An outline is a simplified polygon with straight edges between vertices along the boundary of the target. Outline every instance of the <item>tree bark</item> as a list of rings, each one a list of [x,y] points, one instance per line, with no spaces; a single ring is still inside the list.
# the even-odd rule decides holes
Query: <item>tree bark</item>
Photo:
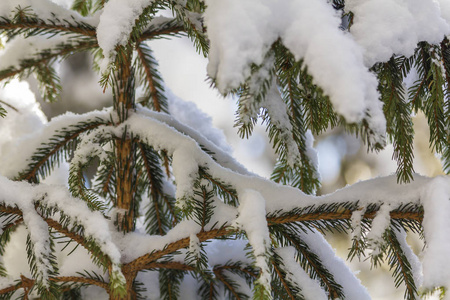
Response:
[[[137,183],[135,166],[136,162],[136,145],[129,133],[124,132],[122,137],[118,137],[115,141],[116,169],[116,196],[115,207],[117,210],[117,225],[119,230],[125,233],[133,231],[135,226],[135,187]],[[118,124],[122,123],[128,119],[129,111],[135,108],[134,81],[134,71],[131,66],[131,51],[123,48],[117,50],[118,54],[116,66],[114,90],[114,109],[118,117]],[[129,273],[125,273],[127,293],[124,297],[115,296],[110,293],[110,300],[132,300],[136,299],[136,294],[133,288],[133,283],[136,276],[136,271]]]

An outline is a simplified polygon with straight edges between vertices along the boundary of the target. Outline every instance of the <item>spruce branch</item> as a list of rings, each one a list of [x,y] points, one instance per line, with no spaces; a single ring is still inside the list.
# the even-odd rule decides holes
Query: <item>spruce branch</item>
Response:
[[[185,31],[184,26],[180,23],[178,19],[170,19],[165,22],[158,23],[154,25],[151,25],[143,31],[139,38],[136,41],[137,45],[147,40],[174,37],[185,36]]]
[[[304,115],[305,115],[304,105],[302,103],[305,97],[309,97],[307,92],[304,91],[299,87],[308,85],[301,85],[298,80],[308,75],[302,71],[302,61],[297,62],[289,51],[278,42],[275,46],[277,75],[282,96],[288,108],[289,119],[292,129],[291,134],[300,155],[300,162],[296,164],[290,164],[285,152],[282,152],[278,159],[277,163],[270,178],[276,182],[291,185],[300,189],[306,193],[310,194],[319,188],[319,183],[317,171],[314,166],[308,153],[307,133]],[[328,118],[318,118],[325,124],[318,127],[328,127]],[[323,108],[317,108],[317,110],[323,111]]]
[[[109,121],[98,118],[93,120],[85,121],[70,126],[70,127],[58,129],[50,140],[50,141],[41,145],[32,156],[29,164],[27,168],[18,174],[15,180],[24,180],[32,182],[38,182],[37,176],[46,177],[55,166],[64,160],[69,158],[77,143],[77,138],[83,133],[94,129],[100,126],[109,124]]]
[[[404,299],[412,300],[417,299],[418,293],[411,264],[405,254],[405,252],[400,243],[398,239],[399,238],[396,233],[397,229],[391,228],[386,233],[388,242],[387,257],[390,267],[396,288],[398,288],[402,282],[405,284],[405,290]]]
[[[176,17],[183,25],[184,29],[189,37],[193,42],[196,48],[197,52],[202,53],[206,58],[209,51],[209,43],[205,33],[207,33],[203,25],[203,21],[201,15],[198,11],[191,11],[192,7],[185,7],[181,5],[178,1],[174,0],[167,0],[169,7],[172,11]],[[205,6],[200,6],[201,11]]]
[[[298,233],[298,229],[294,226],[289,224],[289,225],[274,226],[270,228],[271,232],[280,244],[282,246],[292,246],[297,250],[299,263],[304,270],[309,273],[310,277],[319,279],[324,288],[327,290],[331,298],[343,298],[344,296],[342,286],[337,283],[332,273],[328,270],[319,257],[301,238]]]
[[[413,163],[413,140],[414,134],[413,123],[411,117],[411,108],[408,102],[406,102],[403,84],[403,78],[402,71],[408,60],[403,57],[392,57],[388,62],[374,67],[378,74],[382,101],[385,103],[383,108],[387,123],[387,131],[388,135],[393,142],[394,150],[393,158],[397,161],[397,181],[400,183],[406,183],[412,181],[414,172]]]
[[[442,67],[437,63],[441,60],[438,59],[439,55],[438,51],[432,51],[431,55],[432,57],[432,61],[428,75],[429,83],[428,89],[429,93],[424,105],[424,112],[427,118],[430,129],[430,146],[439,153],[441,152],[446,142],[445,136],[446,132],[445,125],[444,102],[444,81],[442,71]]]
[[[159,271],[160,285],[160,295],[161,299],[168,300],[172,300],[179,299],[180,293],[179,295],[180,290],[179,289],[182,279],[184,278],[185,272],[183,271],[172,269],[163,269]]]
[[[201,168],[199,168],[199,177],[205,179],[210,183],[214,190],[214,194],[221,196],[222,200],[227,204],[234,205],[232,206],[237,206],[239,202],[238,200],[238,196],[236,190],[230,185],[224,182],[219,179],[215,178],[209,174],[207,169]]]
[[[214,274],[216,279],[220,281],[224,286],[230,297],[230,299],[242,300],[250,298],[245,294],[239,291],[239,284],[238,284],[230,278],[220,269],[214,269]]]
[[[282,286],[283,290],[283,292],[287,293],[288,298],[292,300],[298,299],[296,297],[296,295],[300,292],[298,291],[292,290],[292,288],[285,278],[286,277],[286,273],[280,266],[277,262],[276,258],[274,258],[272,262],[273,267],[276,274]],[[272,285],[274,284],[273,282]]]
[[[141,102],[144,106],[148,105],[158,112],[162,111],[168,114],[168,106],[167,99],[164,94],[164,83],[158,71],[158,63],[154,58],[151,49],[144,43],[139,43],[136,49],[140,63],[136,63],[136,69],[142,79],[141,80],[141,85],[143,85],[145,92],[144,98]]]
[[[55,48],[43,50],[39,53],[35,53],[33,58],[27,58],[20,61],[19,67],[12,66],[6,69],[0,70],[0,80],[2,80],[18,75],[22,77],[27,77],[33,72],[38,71],[46,65],[50,65],[59,57],[63,57],[63,58],[76,52],[84,51],[92,49],[98,47],[97,41],[87,40],[77,42],[73,43],[63,43],[56,46]],[[49,76],[43,73],[41,69],[41,76],[45,83],[45,78]]]
[[[78,12],[83,16],[88,16],[90,13],[93,7],[93,5],[92,0],[75,0],[72,4],[71,9]]]
[[[144,189],[148,191],[148,195],[150,199],[151,203],[146,213],[146,228],[148,233],[153,234],[158,232],[161,236],[166,233],[171,224],[170,220],[172,219],[172,223],[177,219],[173,209],[174,203],[173,199],[171,199],[163,192],[163,176],[164,176],[159,157],[157,153],[153,148],[142,143],[138,143],[140,154],[138,159],[144,170]]]
[[[6,34],[10,38],[22,34],[26,36],[47,35],[52,36],[59,34],[65,35],[72,34],[76,37],[84,36],[89,37],[96,37],[96,29],[92,26],[86,23],[74,20],[61,20],[57,19],[51,20],[46,20],[40,19],[34,16],[30,16],[25,19],[17,20],[1,17],[0,18],[0,33]]]

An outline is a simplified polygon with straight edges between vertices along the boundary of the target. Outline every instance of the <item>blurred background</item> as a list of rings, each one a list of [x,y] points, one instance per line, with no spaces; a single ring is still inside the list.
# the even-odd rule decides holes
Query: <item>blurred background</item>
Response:
[[[236,99],[223,97],[210,87],[207,81],[206,70],[207,60],[196,52],[189,38],[175,38],[171,40],[156,40],[149,43],[160,65],[160,70],[167,87],[176,95],[184,100],[193,102],[202,111],[211,116],[214,126],[222,130],[233,149],[233,156],[251,171],[261,176],[269,178],[275,162],[275,156],[269,143],[265,128],[259,125],[249,139],[243,140],[238,137],[237,128],[233,127],[236,108]],[[326,194],[358,181],[394,173],[397,167],[396,162],[392,160],[392,146],[388,145],[385,150],[378,153],[369,153],[359,139],[336,128],[314,138],[319,158],[319,169],[322,179],[322,186],[317,194]],[[60,73],[63,90],[61,99],[55,103],[45,103],[40,99],[36,81],[33,77],[26,79],[44,115],[40,115],[42,122],[67,111],[81,113],[112,105],[112,97],[110,91],[103,92],[98,83],[99,77],[92,70],[92,59],[89,54],[79,53],[59,64],[58,71]],[[404,288],[396,289],[387,264],[378,269],[370,270],[370,261],[354,262],[348,263],[368,289],[374,300],[389,299],[403,299]],[[423,115],[419,114],[414,117],[415,140],[414,145],[415,171],[426,176],[435,176],[443,174],[440,161],[430,150],[428,144],[428,130],[427,123]],[[327,234],[327,238],[336,249],[337,254],[345,260],[350,246],[350,235]],[[408,240],[414,251],[418,254],[424,245],[415,235],[409,235]],[[12,85],[18,95],[28,88],[22,84]],[[68,7],[72,0],[53,0]],[[40,113],[36,106],[33,111]],[[11,109],[5,106],[10,114]],[[12,112],[13,115],[21,112]]]

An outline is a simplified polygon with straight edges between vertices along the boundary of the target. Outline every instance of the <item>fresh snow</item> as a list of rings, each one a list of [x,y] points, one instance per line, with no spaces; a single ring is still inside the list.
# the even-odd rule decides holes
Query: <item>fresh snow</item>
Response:
[[[140,107],[137,112],[131,114],[128,120],[116,126],[105,126],[91,133],[97,139],[104,135],[114,135],[121,137],[126,128],[128,133],[138,137],[158,150],[166,149],[169,155],[174,155],[173,164],[175,179],[177,183],[177,196],[181,197],[192,192],[193,184],[199,166],[205,167],[211,175],[235,187],[238,193],[241,205],[235,208],[215,199],[215,212],[211,221],[204,229],[209,230],[213,224],[233,224],[246,232],[256,258],[256,265],[264,271],[260,282],[266,285],[269,281],[266,253],[270,240],[265,214],[328,203],[357,203],[361,209],[352,214],[353,226],[357,229],[364,210],[370,204],[380,204],[381,208],[373,222],[373,228],[368,237],[376,242],[389,225],[390,219],[389,212],[398,208],[403,204],[408,203],[423,205],[425,210],[424,229],[427,246],[424,253],[423,264],[424,286],[443,285],[450,281],[450,274],[442,261],[445,261],[450,240],[447,236],[450,225],[445,213],[450,194],[448,177],[428,178],[416,175],[412,183],[400,185],[396,183],[395,175],[373,179],[357,183],[327,195],[317,197],[304,194],[300,190],[278,184],[244,171],[237,165],[216,146],[203,136],[192,134],[193,130],[176,122],[168,115],[148,111]],[[99,212],[90,212],[85,203],[70,196],[64,187],[40,185],[34,187],[25,183],[13,183],[1,176],[0,185],[0,198],[8,205],[16,205],[25,211],[25,225],[32,224],[35,231],[31,236],[45,236],[46,225],[37,214],[30,199],[42,199],[48,205],[62,211],[84,226],[86,235],[91,236],[97,240],[106,254],[117,264],[129,262],[149,252],[161,250],[167,245],[184,238],[190,238],[192,251],[198,242],[196,236],[202,228],[192,220],[182,221],[165,236],[152,236],[136,233],[123,234],[114,232],[113,227]],[[339,283],[343,286],[348,299],[368,299],[367,292],[339,258],[335,257],[333,251],[318,232],[299,232],[302,238],[330,269]],[[104,120],[109,120],[110,108],[103,111],[80,115],[68,114],[53,120],[45,126],[41,133],[45,137],[51,137],[54,131],[72,124],[98,117]],[[197,138],[216,148],[219,159],[215,160],[203,151],[197,142]],[[48,247],[44,239],[34,238],[36,245],[41,253],[48,253]],[[90,154],[95,147],[81,143]],[[421,268],[413,258],[414,268]],[[412,252],[404,250],[409,257],[413,257]],[[129,248],[130,244],[141,245],[135,248]],[[77,155],[72,163],[77,163]],[[20,189],[19,193],[10,189]],[[11,194],[21,196],[11,198]],[[297,269],[290,272],[302,272]],[[224,167],[222,163],[232,168]]]
[[[60,212],[51,217],[58,221],[65,215],[84,227],[85,235],[94,239],[111,261],[114,277],[124,280],[119,267],[152,251],[158,251],[181,239],[189,239],[189,251],[198,254],[200,250],[199,232],[223,225],[232,226],[245,231],[256,261],[244,256],[246,240],[214,241],[203,245],[211,267],[233,261],[241,261],[245,265],[255,265],[263,271],[259,282],[269,288],[270,278],[268,258],[270,239],[266,215],[287,212],[293,209],[328,204],[358,203],[359,208],[351,216],[355,239],[361,236],[361,221],[366,208],[371,204],[380,205],[367,238],[376,255],[385,232],[389,228],[394,231],[412,267],[416,284],[428,288],[439,286],[450,288],[450,271],[447,265],[450,245],[450,220],[447,215],[450,210],[450,178],[445,176],[430,178],[415,175],[413,183],[398,185],[394,175],[360,182],[327,195],[317,197],[305,194],[294,188],[277,184],[249,172],[229,155],[230,150],[220,132],[208,128],[211,122],[193,106],[169,96],[173,116],[148,110],[140,105],[123,124],[103,126],[80,136],[81,141],[71,162],[73,166],[84,162],[87,156],[104,157],[105,148],[97,143],[103,136],[122,136],[125,130],[158,150],[165,150],[174,157],[172,166],[176,184],[176,197],[181,207],[192,193],[199,167],[205,168],[213,177],[233,186],[239,195],[240,206],[233,207],[214,197],[214,213],[210,222],[203,229],[193,220],[183,220],[164,236],[148,235],[137,232],[125,234],[116,232],[114,225],[99,212],[90,211],[84,201],[72,197],[64,186],[40,184],[36,185],[8,180],[28,165],[27,160],[43,141],[50,140],[54,133],[77,123],[96,119],[115,120],[111,108],[80,115],[68,113],[47,123],[26,84],[14,81],[9,85],[21,88],[21,96],[1,89],[0,98],[7,103],[8,116],[0,121],[0,201],[4,205],[19,208],[22,212],[24,224],[18,231],[30,237],[40,279],[47,280],[50,254],[49,230],[40,210],[35,207],[37,201]],[[419,41],[437,43],[450,33],[450,5],[448,0],[347,0],[345,11],[355,14],[349,33],[341,30],[341,17],[326,0],[234,0],[222,1],[208,0],[205,18],[211,49],[209,57],[208,72],[222,93],[227,93],[249,79],[251,92],[256,93],[261,82],[270,77],[272,57],[268,56],[272,44],[279,39],[294,55],[297,60],[302,60],[315,81],[329,97],[336,111],[351,123],[365,119],[375,134],[370,142],[384,144],[385,125],[375,77],[368,69],[376,62],[388,60],[393,54],[411,55]],[[127,43],[136,20],[154,0],[109,0],[102,11],[92,18],[85,18],[48,0],[5,0],[0,2],[0,17],[11,18],[16,7],[30,7],[39,18],[65,25],[65,19],[74,22],[85,22],[97,27],[97,38],[104,55],[103,71],[115,56],[115,47]],[[366,290],[317,230],[297,232],[301,238],[321,260],[342,287],[347,299],[370,299]],[[426,244],[421,263],[406,242],[406,232],[390,227],[390,213],[407,203],[422,205],[424,209],[423,227]],[[298,149],[288,135],[292,128],[283,101],[274,83],[263,103],[248,103],[255,114],[264,107],[274,124],[281,130],[289,152],[288,161],[293,165],[298,159]],[[68,41],[66,36],[55,36],[49,39],[38,37],[12,40],[1,53],[0,69],[19,66],[21,59],[31,58],[33,53]],[[317,282],[309,277],[295,259],[295,248],[276,248],[288,273],[287,280],[298,285],[306,299],[327,299],[326,294]],[[152,297],[159,297],[157,275],[148,272],[140,275],[153,290]],[[80,265],[69,264],[58,256],[61,274],[75,274]],[[317,163],[312,134],[307,132],[307,154]],[[194,278],[187,276],[181,288],[191,294],[195,285]],[[0,287],[10,285],[17,273],[0,282]],[[156,18],[148,26],[161,24],[166,18]],[[261,67],[256,74],[251,72],[252,63]],[[6,248],[5,259],[15,250]],[[80,257],[87,260],[86,250]],[[207,154],[202,147],[212,151]],[[181,259],[185,252],[174,259]]]
[[[141,15],[146,7],[152,4],[153,0],[130,0],[126,1],[120,0],[110,0],[105,5],[102,13],[100,17],[100,21],[97,28],[97,37],[99,45],[103,52],[104,60],[102,63],[101,68],[104,72],[108,65],[115,57],[115,47],[126,44],[129,38],[135,24],[135,20]]]
[[[332,274],[336,282],[342,286],[345,297],[348,300],[367,300],[371,299],[366,289],[349,269],[343,260],[335,255],[335,251],[331,247],[322,235],[318,231],[315,230],[306,232],[299,231],[298,233],[302,239],[319,258],[323,264]]]
[[[364,50],[364,57],[366,65],[370,67],[377,62],[383,62],[389,60],[393,54],[409,56],[413,54],[418,42],[425,41],[432,43],[438,43],[442,40],[444,36],[450,34],[450,22],[444,20],[437,2],[433,0],[352,0],[346,2],[346,10],[354,13],[353,25],[351,27],[350,31],[356,42],[362,46]],[[448,10],[449,5],[447,1],[440,1],[442,8]]]
[[[321,286],[318,280],[311,279],[304,269],[302,269],[299,263],[295,260],[296,252],[295,247],[289,246],[275,249],[275,253],[279,255],[282,259],[284,267],[288,274],[287,274],[286,278],[289,282],[295,286],[299,287],[301,291],[299,297],[303,296],[303,298],[307,299],[324,300],[328,299],[327,295]]]
[[[233,226],[245,231],[249,242],[252,247],[254,258],[255,256],[255,265],[260,268],[261,274],[258,280],[267,290],[270,290],[270,274],[268,254],[270,253],[270,235],[266,219],[265,200],[261,195],[261,194],[254,190],[244,190],[242,194],[239,194],[240,204],[238,208],[239,214],[237,219],[233,222]]]
[[[74,24],[83,22],[95,27],[98,23],[98,15],[91,17],[84,17],[74,11],[57,4],[50,0],[2,0],[0,3],[0,17],[12,18],[18,10],[16,10],[19,6],[23,9],[26,8],[31,9],[31,13],[35,14],[39,18],[45,21],[51,21],[56,24],[66,26],[68,21]]]
[[[381,250],[381,246],[384,242],[383,235],[390,225],[390,212],[392,209],[389,204],[382,204],[372,222],[370,232],[367,236],[370,246],[373,250],[371,254],[373,256],[379,255]]]
[[[372,142],[384,144],[385,122],[377,89],[377,81],[374,75],[364,66],[362,49],[351,36],[340,30],[341,18],[326,0],[310,1],[306,0],[294,1],[245,0],[219,1],[208,0],[205,20],[211,45],[208,68],[208,75],[216,79],[216,85],[222,93],[226,93],[238,86],[251,76],[251,64],[262,65],[271,46],[279,37],[298,60],[303,59],[316,84],[318,84],[330,98],[337,112],[342,115],[351,123],[361,121],[367,114],[371,116],[370,127],[375,131],[375,138]]]
[[[20,65],[21,61],[28,59],[33,59],[37,57],[36,54],[46,50],[55,48],[57,45],[70,42],[69,36],[66,36],[57,35],[51,38],[47,38],[44,36],[33,36],[26,38],[20,36],[16,37],[12,40],[6,44],[5,48],[0,51],[0,70],[6,69],[12,67],[16,69],[20,69]]]

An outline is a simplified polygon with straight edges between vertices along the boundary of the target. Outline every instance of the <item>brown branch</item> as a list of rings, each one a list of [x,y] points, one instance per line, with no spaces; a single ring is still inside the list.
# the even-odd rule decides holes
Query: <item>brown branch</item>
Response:
[[[318,221],[316,220],[338,220],[351,219],[352,211],[347,209],[340,212],[333,212],[327,213],[319,212],[309,213],[298,215],[293,215],[277,217],[271,217],[267,219],[269,226],[277,224],[281,224],[293,222]],[[404,219],[413,220],[418,222],[422,222],[423,218],[423,212],[410,212],[392,211],[390,214],[391,219]],[[376,211],[364,214],[363,218],[368,219],[372,219],[376,216]]]
[[[217,278],[221,281],[222,281],[225,286],[227,287],[237,300],[239,300],[241,299],[237,293],[231,285],[231,284],[224,279],[221,273],[221,272],[215,270],[214,273],[216,277]]]
[[[89,278],[74,276],[61,276],[57,277],[50,277],[49,280],[55,282],[75,282],[82,283],[99,286],[104,289],[109,293],[109,287],[107,283],[97,280]],[[15,291],[21,288],[28,290],[35,284],[35,280],[26,277],[21,274],[21,282],[17,284],[0,290],[0,295]]]
[[[104,289],[108,292],[109,292],[109,287],[108,283],[90,278],[81,277],[75,276],[57,276],[59,277],[50,278],[51,281],[58,282],[75,282],[82,283],[99,286],[100,287]]]
[[[23,222],[23,218],[21,217],[19,218],[13,222],[5,225],[4,227],[3,225],[2,231],[4,232],[10,229],[11,228],[16,226]]]
[[[146,40],[150,39],[159,38],[163,35],[174,35],[185,31],[184,27],[182,25],[178,25],[176,26],[175,26],[159,30],[151,31],[147,31],[143,32],[139,39],[136,41],[139,43]]]
[[[144,269],[173,269],[187,271],[191,271],[195,270],[194,267],[184,264],[177,262],[171,262],[161,263],[153,262],[155,263],[151,263],[145,266]]]
[[[131,271],[138,271],[144,269],[148,265],[158,259],[179,249],[189,247],[190,238],[188,237],[179,240],[173,243],[167,245],[164,249],[148,253],[128,263],[123,265],[122,269],[125,274]],[[211,239],[235,233],[235,231],[224,227],[219,229],[215,229],[198,233],[197,236],[201,242]]]
[[[96,37],[96,32],[95,28],[91,29],[72,26],[56,25],[38,22],[30,22],[22,21],[19,23],[6,23],[0,24],[0,30],[15,30],[20,29],[24,30],[28,29],[33,30],[31,29],[42,30],[57,30],[65,33],[69,33],[78,34],[91,37]]]
[[[177,250],[188,247],[189,245],[190,238],[186,237],[168,245],[162,250],[155,251],[144,255],[124,265],[122,269],[126,273],[132,271],[130,270],[137,271],[144,269],[146,266],[160,258]],[[352,214],[352,210],[343,210],[342,212],[322,213],[311,213],[294,216],[278,217],[272,217],[267,219],[269,226],[277,224],[283,224],[293,222],[299,222],[323,220],[339,220],[350,219]],[[202,242],[211,239],[229,235],[236,233],[236,230],[224,227],[220,229],[215,229],[198,233],[197,235],[201,243]],[[390,215],[392,219],[406,219],[421,222],[423,218],[423,212],[408,212],[392,211]],[[376,216],[376,211],[367,213],[362,216],[367,219],[372,219]]]
[[[284,288],[288,294],[290,298],[290,299],[295,300],[295,298],[286,281],[278,267],[276,266],[275,262],[272,262],[274,269],[280,279],[281,282]]]
[[[0,212],[4,213],[13,214],[19,215],[22,216],[22,211],[20,209],[12,207],[5,205],[0,205]]]
[[[22,283],[18,283],[18,284],[5,288],[1,289],[0,291],[0,295],[12,292],[21,288],[22,288]]]

